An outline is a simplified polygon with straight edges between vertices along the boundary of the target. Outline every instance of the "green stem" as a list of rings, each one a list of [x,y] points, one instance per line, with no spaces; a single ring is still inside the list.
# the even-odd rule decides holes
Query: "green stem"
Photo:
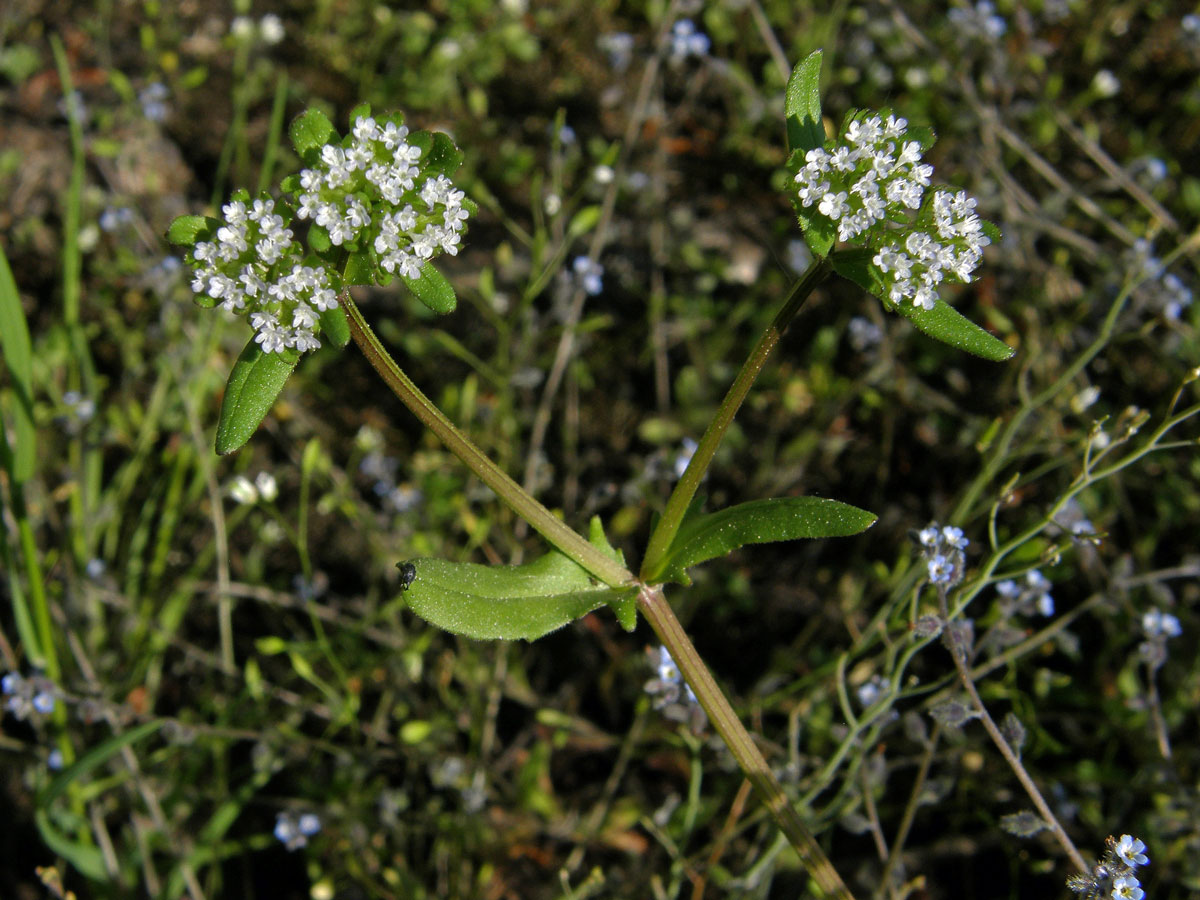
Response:
[[[706,666],[670,607],[661,588],[643,585],[638,596],[639,609],[671,654],[672,658],[706,712],[714,728],[729,748],[746,777],[755,788],[771,816],[799,855],[804,866],[826,897],[842,900],[853,900],[853,896],[800,816]]]
[[[827,258],[817,258],[795,285],[780,310],[766,329],[739,372],[704,434],[686,469],[669,498],[664,512],[651,536],[641,570],[641,580],[652,583],[660,575],[666,555],[698,488],[719,445],[741,405],[763,368],[769,355],[814,289],[831,274],[832,268]]]
[[[406,407],[516,513],[558,549],[606,585],[616,587],[634,582],[633,574],[598,549],[569,527],[523,489],[460,431],[420,390],[392,359],[368,325],[346,289],[338,298],[348,313],[351,335],[367,359]]]
[[[995,480],[1000,470],[1009,460],[1009,451],[1026,419],[1042,406],[1048,403],[1071,384],[1077,376],[1109,343],[1116,328],[1119,317],[1135,288],[1141,284],[1141,280],[1127,282],[1110,305],[1096,338],[1067,368],[1055,381],[1036,396],[1023,403],[995,443],[983,468],[969,486],[948,518],[949,522],[962,522],[971,515],[980,493]],[[1164,269],[1180,256],[1193,251],[1200,242],[1200,230],[1197,230],[1162,259]]]

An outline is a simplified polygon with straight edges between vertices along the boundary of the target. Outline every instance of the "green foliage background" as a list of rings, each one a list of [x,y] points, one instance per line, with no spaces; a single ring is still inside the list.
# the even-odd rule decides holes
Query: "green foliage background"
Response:
[[[413,379],[510,472],[580,529],[595,514],[633,565],[671,485],[683,437],[698,437],[741,361],[797,274],[790,256],[800,236],[785,191],[782,62],[823,47],[825,116],[885,105],[936,131],[936,179],[966,188],[1006,234],[954,305],[1018,351],[1006,365],[977,360],[927,338],[847,281],[832,280],[788,333],[721,450],[705,489],[712,508],[769,496],[832,496],[879,514],[879,523],[857,538],[747,548],[690,572],[695,583],[670,594],[683,621],[858,896],[873,896],[901,829],[900,883],[931,897],[1065,896],[1070,864],[1046,833],[1019,838],[1000,823],[1030,804],[977,722],[942,728],[929,713],[954,692],[953,664],[936,641],[908,657],[916,614],[931,611],[909,533],[963,505],[970,570],[989,559],[989,519],[1001,543],[1044,518],[1081,468],[1097,420],[1122,454],[1141,448],[1199,357],[1194,309],[1163,315],[1160,278],[1140,282],[1112,321],[1135,241],[1148,238],[1184,285],[1194,285],[1200,196],[1200,38],[1182,25],[1188,3],[998,2],[1004,35],[977,36],[943,4],[647,3],[439,2],[403,7],[346,0],[237,9],[256,27],[267,12],[281,16],[283,41],[233,37],[226,3],[58,4],[14,3],[0,21],[0,239],[17,287],[5,310],[0,395],[5,431],[0,649],[6,669],[30,674],[39,660],[62,692],[54,715],[2,722],[7,823],[0,828],[0,895],[46,896],[34,867],[54,866],[79,897],[800,897],[805,878],[719,747],[650,707],[650,631],[627,634],[603,611],[533,644],[476,643],[433,630],[405,609],[395,562],[425,556],[512,565],[543,550],[389,395],[357,353],[326,348],[303,360],[263,428],[236,457],[212,454],[219,396],[248,329],[193,304],[185,277],[164,265],[166,227],[177,214],[211,212],[234,187],[263,188],[297,166],[283,133],[293,114],[316,105],[341,127],[358,101],[451,134],[467,156],[457,181],[480,206],[462,253],[443,268],[460,293],[457,313],[437,319],[396,287],[360,293],[363,310]],[[1009,557],[999,575],[1036,566],[1054,582],[1055,617],[1005,615],[989,585],[971,599],[983,699],[998,722],[1011,710],[1028,731],[1021,758],[1083,854],[1099,856],[1106,834],[1135,833],[1149,846],[1146,893],[1168,899],[1200,890],[1197,705],[1196,429],[1182,424],[1168,449],[1140,456],[1076,498],[1099,541],[1042,532]],[[542,395],[570,314],[571,262],[593,246],[606,182],[660,33],[685,13],[712,39],[710,55],[657,67],[604,236],[604,291],[584,304],[557,394]],[[1176,614],[1184,631],[1153,678],[1137,656],[1142,612],[1154,607]],[[283,811],[317,812],[323,829],[292,853],[271,835]],[[229,496],[235,478],[266,472],[278,482],[277,498],[241,504]],[[165,121],[148,120],[137,95],[154,81],[167,86]],[[88,110],[73,134],[60,104],[67,74]],[[886,702],[864,711],[855,692],[877,675],[891,680]],[[630,64],[616,65],[598,35],[631,34]],[[878,344],[855,344],[852,319],[880,328]],[[26,321],[33,352],[23,365],[13,322]],[[1151,419],[1122,445],[1132,406]],[[23,637],[51,634],[52,660]],[[113,209],[131,210],[119,228],[101,227]],[[52,749],[65,756],[65,777],[47,767]]]

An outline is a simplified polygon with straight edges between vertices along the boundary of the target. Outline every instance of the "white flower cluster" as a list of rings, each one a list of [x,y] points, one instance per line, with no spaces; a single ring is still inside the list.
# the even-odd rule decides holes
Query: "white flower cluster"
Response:
[[[265,352],[281,352],[292,347],[302,352],[320,347],[320,342],[315,335],[318,313],[339,305],[324,267],[304,265],[302,247],[295,241],[287,220],[275,211],[275,201],[265,198],[255,199],[248,208],[245,199],[234,199],[222,207],[225,222],[217,229],[215,242],[198,241],[192,249],[193,291],[212,299],[230,312],[250,311],[250,320],[257,333],[255,339]]]
[[[884,276],[889,300],[897,305],[905,300],[920,308],[933,309],[937,296],[937,286],[944,280],[966,284],[982,257],[982,248],[990,243],[974,210],[975,200],[960,192],[934,191],[930,197],[925,196],[934,168],[923,162],[920,142],[907,139],[907,120],[889,114],[885,120],[878,115],[850,121],[843,142],[829,150],[818,148],[810,150],[795,177],[800,203],[836,225],[838,241],[856,241],[878,249],[872,261]],[[889,223],[906,220],[916,214],[910,226],[897,231],[889,228]]]
[[[426,261],[442,251],[456,256],[469,211],[464,205],[464,196],[443,173],[423,177],[422,148],[408,142],[409,129],[391,117],[381,119],[358,116],[348,146],[330,143],[322,148],[317,167],[303,170],[292,182],[297,185],[295,215],[325,230],[330,245],[352,251],[373,248],[379,266],[388,272],[416,279]],[[320,313],[337,307],[338,277],[305,256],[304,245],[295,240],[290,225],[291,209],[264,196],[252,201],[243,190],[222,208],[224,220],[215,231],[215,240],[196,242],[188,260],[194,268],[193,291],[230,311],[247,313],[263,352],[306,351],[321,347],[317,336]]]
[[[443,173],[423,181],[419,188],[421,147],[407,143],[408,127],[395,122],[359,116],[353,127],[353,140],[347,149],[333,144],[323,147],[319,167],[301,171],[298,218],[309,219],[327,230],[331,242],[338,247],[373,235],[373,247],[384,270],[410,278],[417,278],[424,263],[438,252],[457,254],[462,232],[469,214],[463,205],[464,196]],[[362,201],[364,196],[370,199],[370,208]]]

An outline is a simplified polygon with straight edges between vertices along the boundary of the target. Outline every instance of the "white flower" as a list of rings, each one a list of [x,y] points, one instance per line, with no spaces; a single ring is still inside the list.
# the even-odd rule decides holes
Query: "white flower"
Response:
[[[264,470],[259,473],[255,479],[255,486],[262,499],[268,502],[274,501],[278,495],[278,488],[277,483],[274,477],[271,473]]]
[[[252,19],[246,16],[235,16],[230,23],[230,32],[238,41],[249,41],[254,37],[255,31],[255,24]]]
[[[1146,865],[1149,861],[1144,852],[1146,846],[1142,841],[1124,833],[1114,847],[1114,851],[1123,862],[1131,868],[1139,866]]]
[[[1144,891],[1140,887],[1138,879],[1134,876],[1119,876],[1114,880],[1112,889],[1111,896],[1117,900],[1141,900],[1144,896]]]
[[[847,202],[847,192],[843,191],[838,193],[829,192],[823,197],[818,207],[819,212],[831,219],[838,220],[850,210]]]
[[[190,286],[230,310],[248,313],[262,352],[281,352],[291,347],[303,351],[318,348],[319,314],[339,305],[330,275],[322,268],[301,265],[307,248],[296,241],[286,216],[292,207],[300,220],[309,221],[324,229],[332,246],[342,246],[360,241],[374,247],[383,270],[418,278],[424,261],[442,253],[457,255],[471,205],[443,172],[426,179],[419,190],[421,147],[406,143],[407,126],[359,115],[355,120],[348,148],[332,142],[321,148],[317,164],[300,172],[292,203],[276,212],[276,201],[264,196],[252,200],[242,191],[221,209],[226,218],[217,227],[212,240],[196,242],[188,260],[195,272]],[[419,212],[412,207],[419,197]]]
[[[269,13],[262,17],[259,23],[259,31],[264,42],[269,45],[274,45],[280,43],[284,36],[284,28],[281,20],[277,14]]]
[[[1114,96],[1120,91],[1120,82],[1110,70],[1106,69],[1102,69],[1096,72],[1091,85],[1093,91],[1102,98],[1109,98]]]
[[[234,480],[229,489],[230,496],[238,503],[244,505],[251,505],[257,502],[258,498],[258,491],[250,480],[243,475],[239,475]]]

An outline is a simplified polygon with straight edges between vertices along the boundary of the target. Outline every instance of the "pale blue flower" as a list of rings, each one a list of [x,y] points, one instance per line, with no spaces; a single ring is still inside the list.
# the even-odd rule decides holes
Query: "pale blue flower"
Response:
[[[927,568],[929,577],[932,582],[936,584],[949,582],[953,574],[954,568],[950,560],[945,556],[941,554],[936,554],[933,558],[929,560]]]
[[[573,262],[573,269],[577,281],[588,295],[593,296],[600,294],[603,289],[602,279],[605,267],[585,256],[578,256]]]
[[[290,852],[308,845],[308,838],[316,834],[321,828],[319,817],[313,813],[298,814],[292,811],[285,811],[278,814],[273,834]]]
[[[1147,636],[1153,638],[1161,638],[1178,637],[1183,633],[1177,617],[1158,609],[1153,609],[1143,615],[1142,623],[1143,629]]]
[[[1111,896],[1117,900],[1141,900],[1144,896],[1144,892],[1140,887],[1138,879],[1132,876],[1122,876],[1114,879]]]
[[[1127,866],[1134,867],[1145,865],[1150,861],[1144,852],[1146,848],[1144,843],[1128,834],[1123,834],[1115,846],[1114,851]]]

